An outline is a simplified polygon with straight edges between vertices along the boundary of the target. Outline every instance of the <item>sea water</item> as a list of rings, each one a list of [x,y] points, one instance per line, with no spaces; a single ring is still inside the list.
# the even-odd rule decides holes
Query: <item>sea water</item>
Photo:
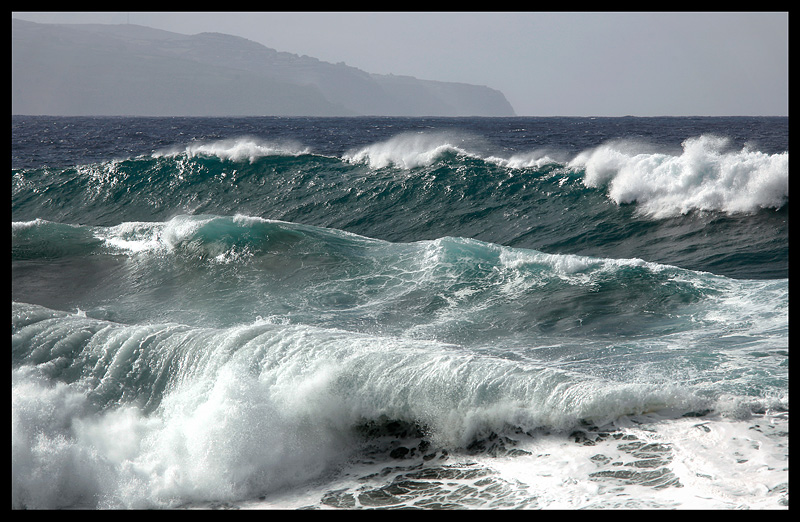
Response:
[[[12,125],[12,508],[427,508],[431,509],[718,508],[787,509],[788,498],[788,118],[67,118],[14,116]]]

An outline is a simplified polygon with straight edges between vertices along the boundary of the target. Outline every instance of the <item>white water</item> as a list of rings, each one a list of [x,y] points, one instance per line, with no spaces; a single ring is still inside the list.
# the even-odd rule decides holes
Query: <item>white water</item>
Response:
[[[788,152],[771,155],[745,148],[740,151],[727,150],[728,140],[711,136],[703,136],[683,142],[683,152],[679,155],[659,153],[637,152],[636,147],[623,143],[607,144],[581,154],[570,162],[571,167],[585,169],[584,185],[594,188],[607,186],[609,198],[618,204],[636,203],[642,213],[658,218],[687,213],[694,210],[708,211],[751,212],[764,208],[779,208],[788,201]]]
[[[670,445],[687,444],[670,458],[723,484],[707,488],[717,506],[731,502],[758,507],[768,490],[742,488],[737,484],[763,476],[758,483],[774,489],[787,478],[788,436],[749,437],[756,442],[736,443],[753,424],[752,408],[788,408],[787,399],[761,400],[725,395],[710,401],[682,385],[613,381],[556,368],[470,353],[457,346],[429,341],[382,337],[261,320],[251,324],[222,329],[191,328],[173,324],[129,326],[31,306],[17,305],[12,348],[28,362],[12,370],[12,506],[35,508],[59,507],[146,508],[219,501],[236,503],[314,483],[327,490],[362,469],[364,442],[352,429],[364,422],[391,419],[424,425],[430,445],[455,452],[492,433],[551,430],[552,434],[521,439],[519,448],[533,453],[514,461],[496,460],[487,455],[473,457],[483,466],[499,469],[501,479],[539,485],[539,473],[596,488],[597,479],[587,475],[593,452],[575,456],[563,437],[583,421],[633,430],[640,439],[649,437],[652,429]],[[720,434],[718,463],[697,439],[685,439],[684,431],[703,422],[716,431],[732,426],[736,434]],[[667,421],[644,417],[648,425],[633,427],[624,419],[652,412],[717,410],[717,418]],[[583,505],[588,500],[571,490],[564,496],[536,492],[537,506]],[[751,463],[744,467],[729,461],[740,456]],[[678,474],[682,483],[692,479],[691,474]],[[787,414],[763,422],[781,423]],[[617,448],[608,440],[606,454]],[[449,464],[464,465],[456,456]],[[637,503],[649,497],[636,494]]]

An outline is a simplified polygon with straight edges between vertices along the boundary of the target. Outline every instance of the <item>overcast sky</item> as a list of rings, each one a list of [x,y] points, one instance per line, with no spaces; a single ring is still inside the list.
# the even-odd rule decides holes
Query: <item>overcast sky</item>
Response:
[[[244,37],[280,51],[308,55],[331,63],[342,62],[371,73],[409,75],[422,79],[461,82],[488,86],[502,91],[519,116],[788,115],[788,12],[695,13],[465,12],[173,12],[125,12],[33,13],[13,12],[11,16],[40,23],[130,23],[187,34],[212,31]]]

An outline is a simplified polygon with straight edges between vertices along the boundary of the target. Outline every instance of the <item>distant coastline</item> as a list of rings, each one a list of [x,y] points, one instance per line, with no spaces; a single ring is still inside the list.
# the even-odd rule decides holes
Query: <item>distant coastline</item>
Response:
[[[66,116],[475,116],[503,117],[516,115],[514,110],[501,91],[484,86],[419,79],[408,76],[371,74],[343,63],[331,64],[311,57],[276,51],[244,38],[217,33],[186,35],[129,24],[112,25],[92,24],[42,24],[12,19],[12,114]]]

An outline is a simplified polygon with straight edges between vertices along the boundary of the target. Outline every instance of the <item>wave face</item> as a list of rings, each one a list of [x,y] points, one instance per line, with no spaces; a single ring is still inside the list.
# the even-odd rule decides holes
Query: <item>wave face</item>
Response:
[[[619,507],[620,489],[632,498],[624,507],[778,507],[788,500],[788,158],[781,119],[481,119],[471,120],[361,119],[13,119],[12,224],[12,508],[292,507]],[[737,489],[743,475],[764,485],[759,493]],[[552,477],[581,487],[554,495]],[[551,143],[525,129],[549,128]],[[703,494],[686,498],[681,485]],[[736,460],[738,468],[709,464]]]

